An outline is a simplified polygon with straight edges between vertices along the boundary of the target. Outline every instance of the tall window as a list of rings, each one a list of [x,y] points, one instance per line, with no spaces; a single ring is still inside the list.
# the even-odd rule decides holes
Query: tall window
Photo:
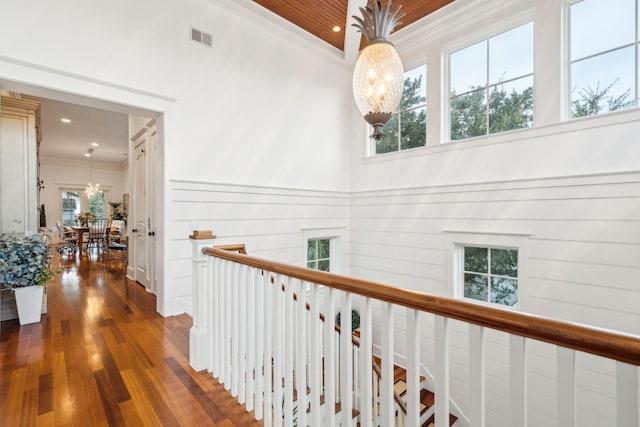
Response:
[[[426,64],[405,72],[403,94],[397,111],[384,126],[382,131],[384,136],[381,140],[375,142],[375,153],[380,154],[424,146],[426,142]]]
[[[89,212],[93,214],[98,218],[106,218],[108,214],[106,207],[106,202],[109,197],[109,190],[105,188],[103,193],[97,194],[88,199],[84,192],[84,188],[66,188],[60,189],[61,205],[61,215],[62,221],[65,226],[69,226],[76,225],[76,216],[83,212]]]
[[[490,38],[450,54],[450,140],[456,140],[528,127],[533,124],[533,22],[521,26]]]
[[[572,117],[582,117],[631,108],[637,106],[638,45],[638,0],[617,0],[613,1],[595,0],[573,1],[570,7],[570,67],[571,113]]]
[[[328,237],[323,239],[309,239],[307,243],[307,266],[308,268],[331,272],[331,267],[330,240]]]
[[[507,249],[484,247],[464,246],[463,281],[463,297],[471,299],[513,307],[518,307],[518,251],[514,249]]]
[[[81,212],[81,208],[80,191],[62,191],[62,219],[63,225],[67,226],[71,226],[76,224],[76,218]]]

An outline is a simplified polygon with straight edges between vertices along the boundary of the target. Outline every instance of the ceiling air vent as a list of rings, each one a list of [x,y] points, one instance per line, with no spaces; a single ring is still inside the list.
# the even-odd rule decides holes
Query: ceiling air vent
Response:
[[[191,40],[205,45],[211,48],[212,44],[212,36],[195,28],[191,27]]]

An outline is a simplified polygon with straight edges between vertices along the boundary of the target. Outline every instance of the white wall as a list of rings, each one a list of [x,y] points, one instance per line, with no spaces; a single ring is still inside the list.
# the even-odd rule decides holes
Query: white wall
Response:
[[[55,222],[61,220],[62,214],[62,208],[59,193],[59,188],[72,186],[84,188],[89,181],[91,174],[87,162],[74,161],[46,158],[40,158],[40,175],[45,187],[40,193],[40,204],[45,204],[48,227],[55,226]],[[103,188],[108,190],[107,201],[122,201],[122,195],[125,191],[126,168],[120,165],[93,162],[93,182],[100,183]],[[107,203],[106,211],[110,216],[111,208]]]
[[[640,286],[640,145],[636,142],[640,129],[640,111],[634,110],[579,120],[563,121],[562,26],[562,3],[556,0],[476,1],[458,0],[428,19],[411,33],[399,31],[394,40],[406,64],[427,63],[427,147],[367,158],[363,126],[354,121],[352,148],[351,177],[352,195],[350,257],[352,275],[421,291],[451,296],[451,260],[447,245],[447,230],[474,233],[512,233],[526,236],[528,247],[528,270],[523,278],[520,305],[525,311],[640,335]],[[446,55],[453,47],[473,42],[476,35],[490,36],[492,29],[524,19],[535,19],[535,128],[450,143],[445,129],[447,110],[441,96],[446,93]],[[582,426],[613,425],[615,406],[614,370],[611,362],[580,354],[578,358],[578,424]],[[555,351],[548,345],[529,343],[529,425],[555,425]],[[504,335],[490,333],[487,351],[487,425],[503,425],[508,413],[508,341]],[[453,321],[451,332],[451,391],[455,401],[468,411],[468,327]],[[424,315],[422,352],[425,366],[433,366],[433,318]],[[404,317],[400,311],[396,317],[396,352],[404,354]]]
[[[183,2],[128,1],[118,0],[107,6],[75,0],[64,0],[55,4],[41,4],[37,9],[16,1],[2,8],[12,19],[0,27],[0,38],[13,42],[0,44],[0,79],[8,87],[18,82],[89,96],[124,105],[164,113],[163,183],[166,196],[170,179],[317,190],[345,191],[348,187],[348,147],[350,99],[350,70],[344,67],[337,52],[281,29],[257,15],[249,20],[245,16],[262,7],[249,2],[187,0]],[[176,314],[181,309],[173,306],[170,276],[191,274],[177,261],[185,256],[184,247],[175,246],[166,232],[160,234],[160,278],[166,282],[167,292],[159,296],[159,309],[166,315]],[[185,218],[171,198],[157,197],[166,201],[161,215],[164,229]],[[213,48],[207,48],[188,39],[190,25],[213,35]],[[29,22],[30,32],[17,22]],[[208,215],[213,221],[217,214],[212,210]]]
[[[217,237],[215,244],[245,243],[248,253],[254,256],[300,266],[306,266],[304,235],[304,229],[319,228],[348,229],[350,200],[349,193],[345,192],[310,190],[299,190],[294,188],[235,185],[174,180],[171,184],[170,197],[176,209],[170,229],[171,244],[177,248],[170,281],[176,284],[173,297],[184,310],[191,313],[192,303],[191,292],[192,280],[191,243],[187,237],[193,229],[213,230]],[[343,260],[340,266],[341,271],[347,274],[349,270],[348,260]],[[349,247],[348,233],[344,233],[342,247]]]

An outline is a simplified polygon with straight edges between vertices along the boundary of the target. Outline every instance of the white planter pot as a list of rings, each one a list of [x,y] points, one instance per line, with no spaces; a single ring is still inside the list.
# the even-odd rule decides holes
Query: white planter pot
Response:
[[[40,322],[41,314],[43,303],[43,298],[44,286],[32,286],[15,288],[15,296],[18,315],[20,325],[23,325]]]

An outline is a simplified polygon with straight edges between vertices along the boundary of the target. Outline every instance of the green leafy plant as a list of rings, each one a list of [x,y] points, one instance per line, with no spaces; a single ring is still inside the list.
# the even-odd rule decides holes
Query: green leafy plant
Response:
[[[360,324],[360,315],[359,313],[356,309],[352,309],[351,316],[352,331],[354,331],[359,328]],[[336,317],[336,323],[339,327],[341,324],[341,313],[338,313]]]
[[[90,212],[82,212],[76,217],[81,226],[87,226],[89,220],[93,220],[97,219],[96,215]]]
[[[111,218],[113,220],[124,220],[125,218],[124,214],[123,213],[119,211],[119,209],[122,204],[122,202],[109,202],[109,204],[113,210]]]
[[[20,238],[13,235],[0,235],[0,283],[3,287],[13,289],[13,288],[37,285],[44,286],[58,271],[51,268],[48,256],[49,254],[47,246],[40,235],[27,236]]]

